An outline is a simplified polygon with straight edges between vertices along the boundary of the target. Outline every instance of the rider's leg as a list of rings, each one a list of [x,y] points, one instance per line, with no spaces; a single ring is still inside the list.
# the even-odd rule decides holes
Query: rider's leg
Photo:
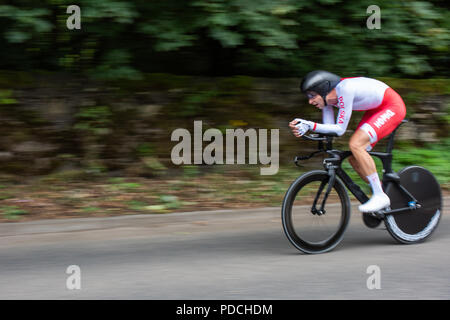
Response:
[[[356,160],[358,169],[358,173],[366,177],[372,173],[376,172],[376,168],[375,163],[372,158],[369,154],[366,149],[370,143],[370,139],[366,132],[360,129],[358,129],[353,135],[350,139],[349,144],[350,150],[352,151],[353,157]]]
[[[357,172],[361,179],[367,183],[369,183],[369,182],[366,176],[362,173],[358,163],[354,157],[352,156],[348,157],[348,159],[350,164],[356,172]]]
[[[372,149],[377,142],[389,134],[400,124],[406,113],[406,109],[403,101],[399,95],[391,88],[387,88],[384,94],[383,100],[378,108],[366,111],[361,120],[354,135],[350,139],[350,148],[357,163],[358,173],[361,175],[366,176],[373,190],[373,196],[368,202],[358,207],[360,211],[367,212],[379,211],[390,204],[389,197],[382,191],[381,183],[376,170],[375,163],[367,151]]]
[[[390,205],[389,197],[383,192],[380,179],[379,178],[374,161],[367,151],[370,144],[370,137],[367,132],[359,128],[351,138],[349,144],[350,150],[352,151],[353,157],[356,162],[356,169],[359,175],[366,178],[370,184],[373,192],[372,198],[366,203],[359,207],[362,212],[371,212],[380,210]]]

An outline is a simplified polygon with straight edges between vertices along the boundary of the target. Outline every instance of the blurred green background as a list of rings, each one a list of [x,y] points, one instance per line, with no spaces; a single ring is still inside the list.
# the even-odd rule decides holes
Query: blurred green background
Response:
[[[394,167],[398,169],[409,164],[423,165],[435,173],[446,191],[450,181],[448,154],[450,143],[448,132],[450,122],[449,39],[450,14],[445,1],[376,1],[381,10],[381,29],[367,29],[366,22],[370,15],[367,10],[373,1],[346,1],[332,0],[310,1],[270,0],[159,1],[81,0],[76,2],[60,0],[28,1],[0,1],[0,205],[0,219],[13,221],[45,217],[111,215],[141,212],[162,213],[178,210],[279,205],[286,189],[296,176],[311,168],[320,168],[320,160],[307,162],[302,170],[294,167],[292,160],[295,155],[310,152],[316,145],[293,138],[286,125],[294,116],[319,121],[322,116],[306,103],[298,88],[300,79],[306,72],[320,68],[345,76],[367,76],[383,80],[402,95],[407,106],[410,122],[399,131]],[[273,176],[259,176],[259,166],[196,165],[174,166],[170,160],[170,151],[177,142],[170,141],[171,132],[178,127],[193,131],[193,120],[203,120],[203,129],[252,128],[280,129],[280,172]],[[68,6],[74,4],[81,8],[81,29],[68,30],[66,23],[71,14],[66,12]],[[345,147],[350,133],[337,141],[337,146]],[[354,130],[361,115],[356,113],[349,130]]]
[[[99,79],[139,79],[146,73],[167,73],[216,76],[226,76],[240,74],[268,77],[299,77],[311,69],[322,68],[345,74],[403,77],[446,77],[448,73],[449,12],[445,1],[376,1],[381,10],[381,29],[369,30],[365,24],[370,15],[365,11],[374,2],[369,0],[355,1],[324,0],[316,1],[282,0],[218,0],[208,1],[192,0],[178,1],[170,0],[160,1],[80,0],[75,2],[81,9],[81,30],[67,30],[66,23],[68,16],[66,9],[73,1],[58,0],[22,1],[4,1],[0,7],[1,29],[1,68],[20,70],[47,70],[86,74]]]

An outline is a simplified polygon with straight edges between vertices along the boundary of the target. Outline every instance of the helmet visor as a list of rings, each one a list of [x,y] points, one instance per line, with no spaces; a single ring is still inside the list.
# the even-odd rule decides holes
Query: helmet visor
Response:
[[[313,99],[319,94],[313,91],[308,91],[305,93],[308,99]]]

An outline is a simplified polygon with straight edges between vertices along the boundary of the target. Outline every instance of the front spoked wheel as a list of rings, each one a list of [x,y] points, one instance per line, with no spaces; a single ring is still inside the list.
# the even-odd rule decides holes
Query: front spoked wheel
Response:
[[[306,173],[293,182],[286,194],[283,201],[282,210],[282,221],[284,230],[289,241],[299,250],[305,253],[323,253],[331,250],[337,246],[342,239],[350,218],[350,202],[343,183],[336,177],[332,186],[330,186],[330,177],[326,171],[317,170]]]
[[[407,191],[413,195],[421,206],[420,208],[402,213],[387,215],[385,219],[385,224],[390,234],[398,241],[405,244],[409,244],[422,241],[429,237],[436,228],[440,220],[442,208],[442,199],[440,186],[433,174],[424,168],[417,166],[412,166],[402,169],[398,174],[400,177],[400,183]],[[392,183],[387,186],[386,191],[391,200],[391,208],[396,209],[406,207],[410,201],[399,189],[395,184]]]

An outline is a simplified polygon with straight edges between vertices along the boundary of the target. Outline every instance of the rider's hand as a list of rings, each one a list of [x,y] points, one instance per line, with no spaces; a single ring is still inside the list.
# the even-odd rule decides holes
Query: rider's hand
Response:
[[[305,120],[298,118],[295,119],[289,123],[289,125],[295,137],[300,137],[313,128],[314,123],[310,121]]]
[[[298,136],[303,136],[306,132],[310,130],[310,127],[305,123],[300,123],[295,126],[299,129],[297,129]]]

